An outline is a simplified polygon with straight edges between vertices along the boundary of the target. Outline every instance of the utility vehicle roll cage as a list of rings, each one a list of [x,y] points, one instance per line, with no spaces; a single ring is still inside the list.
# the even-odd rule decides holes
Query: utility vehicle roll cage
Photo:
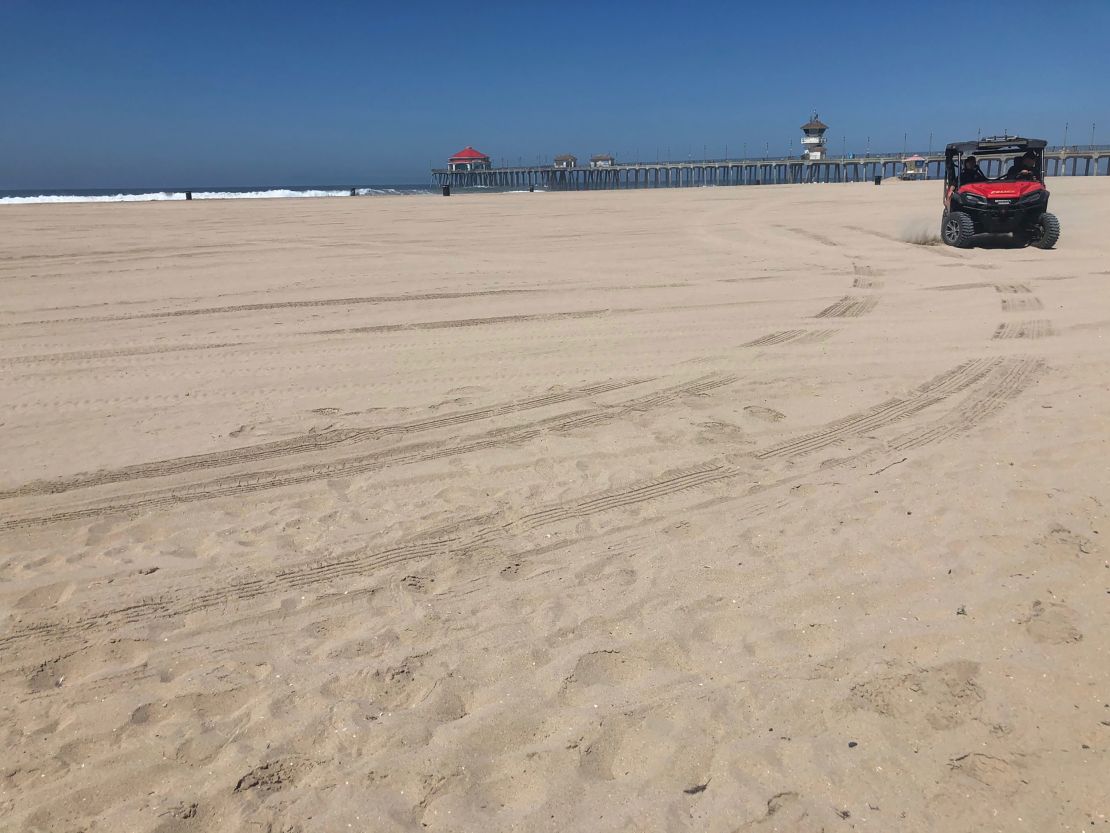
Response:
[[[1040,139],[1032,139],[1008,136],[984,137],[978,140],[952,143],[946,146],[945,155],[945,186],[958,186],[959,178],[965,156],[972,155],[979,157],[1021,156],[1028,151],[1033,151],[1036,156],[1035,179],[1043,184],[1044,178],[1043,156],[1047,141]],[[996,178],[987,178],[991,181],[1000,181],[1006,179],[1004,175]]]

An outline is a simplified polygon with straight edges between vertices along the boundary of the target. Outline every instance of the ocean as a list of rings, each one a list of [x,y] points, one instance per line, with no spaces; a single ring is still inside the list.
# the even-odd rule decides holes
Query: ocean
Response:
[[[186,200],[186,191],[192,191],[192,199],[270,199],[350,196],[351,187],[339,188],[332,186],[279,186],[271,186],[155,189],[151,188],[119,188],[56,190],[43,189],[33,190],[0,190],[0,205],[48,203],[130,202]],[[388,185],[355,187],[356,195],[363,196],[429,195],[439,193],[439,187],[432,184]]]

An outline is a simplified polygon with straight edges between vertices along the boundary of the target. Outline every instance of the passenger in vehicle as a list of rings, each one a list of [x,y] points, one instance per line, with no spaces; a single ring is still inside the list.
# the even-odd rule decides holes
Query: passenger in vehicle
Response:
[[[1008,171],[1005,178],[1012,180],[1019,180],[1037,179],[1037,161],[1036,154],[1032,151],[1026,151],[1023,156],[1015,160]]]
[[[970,155],[963,160],[963,162],[960,179],[960,186],[964,185],[988,181],[988,179],[980,169],[977,160],[975,156]]]

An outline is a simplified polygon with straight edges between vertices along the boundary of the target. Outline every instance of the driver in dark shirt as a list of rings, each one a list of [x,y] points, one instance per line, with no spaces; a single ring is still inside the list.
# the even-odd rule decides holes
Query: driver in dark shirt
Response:
[[[1026,151],[1020,159],[1016,159],[1006,174],[1006,179],[1015,180],[1019,179],[1024,180],[1037,179],[1037,163],[1036,154],[1032,151]]]
[[[960,178],[960,186],[974,183],[985,182],[987,178],[980,169],[976,157],[971,155],[964,159]]]

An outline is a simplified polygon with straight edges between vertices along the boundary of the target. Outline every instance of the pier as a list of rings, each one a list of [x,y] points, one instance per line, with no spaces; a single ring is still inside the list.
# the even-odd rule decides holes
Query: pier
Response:
[[[838,157],[816,160],[794,157],[614,163],[601,167],[568,167],[555,164],[466,170],[448,168],[431,170],[439,186],[570,190],[622,189],[738,185],[846,182],[864,182],[898,176],[906,169],[906,153]],[[1110,145],[1046,149],[1044,160],[1046,176],[1110,175]],[[943,178],[944,153],[921,153],[926,180]],[[988,176],[1000,176],[1012,161],[1010,157],[981,159],[981,167]]]

